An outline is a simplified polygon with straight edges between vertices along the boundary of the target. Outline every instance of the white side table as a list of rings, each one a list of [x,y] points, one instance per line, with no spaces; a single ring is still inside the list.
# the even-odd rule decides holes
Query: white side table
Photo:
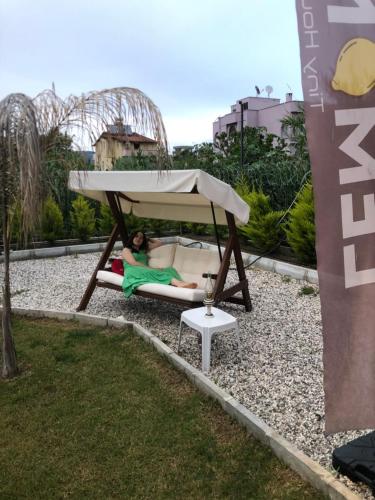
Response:
[[[210,367],[211,341],[212,337],[216,333],[235,329],[237,340],[240,357],[242,361],[242,356],[240,343],[238,322],[236,318],[225,312],[212,306],[213,317],[205,316],[206,311],[206,307],[201,307],[184,311],[181,315],[177,352],[179,352],[181,340],[182,329],[183,323],[196,330],[201,333],[202,341],[202,372],[208,372]]]

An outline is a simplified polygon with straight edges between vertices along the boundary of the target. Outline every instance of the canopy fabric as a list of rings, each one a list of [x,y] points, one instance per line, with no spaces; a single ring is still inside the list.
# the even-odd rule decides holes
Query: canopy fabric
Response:
[[[127,214],[132,213],[137,217],[201,223],[213,223],[211,204],[213,202],[216,224],[227,225],[225,210],[233,214],[237,225],[246,224],[249,218],[249,206],[229,185],[223,182],[201,170],[169,170],[166,171],[71,171],[69,178],[69,189],[108,205],[106,191],[120,193],[129,199],[119,198],[123,213]]]

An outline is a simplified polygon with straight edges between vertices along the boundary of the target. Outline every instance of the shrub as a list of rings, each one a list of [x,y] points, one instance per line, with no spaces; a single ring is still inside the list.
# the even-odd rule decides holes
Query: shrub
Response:
[[[270,197],[270,204],[274,210],[284,210],[289,207],[299,189],[310,175],[310,167],[309,163],[299,161],[299,159],[289,155],[284,151],[276,149],[265,156],[260,160],[248,166],[246,173],[248,178],[248,182],[253,188],[266,194]]]
[[[126,228],[129,234],[129,235],[134,231],[139,230],[144,227],[144,219],[137,217],[133,214],[132,213],[124,215],[124,220]]]
[[[112,232],[115,222],[112,212],[109,206],[104,204],[100,204],[100,217],[98,222],[100,234],[103,235],[108,235]]]
[[[296,255],[303,264],[316,263],[315,242],[314,206],[313,199],[313,191],[311,183],[307,183],[304,188],[298,196],[294,208],[291,210],[288,223],[285,230],[288,243]]]
[[[45,201],[43,206],[42,213],[41,224],[42,238],[48,242],[52,243],[58,239],[63,237],[64,231],[64,226],[63,215],[58,205],[50,195]]]
[[[221,225],[217,225],[217,230],[220,241],[222,239],[227,239],[228,237],[228,226]],[[207,227],[207,234],[215,237],[216,239],[216,235],[215,228],[214,224],[208,224]]]
[[[283,231],[281,227],[278,223],[282,215],[282,211],[272,211],[270,204],[269,197],[261,192],[253,191],[246,193],[242,192],[243,199],[249,204],[250,210],[250,218],[248,223],[244,226],[240,226],[239,230],[245,237],[253,247],[261,252],[266,252],[271,250],[276,247],[278,243],[282,240],[283,235]]]
[[[161,236],[172,231],[177,231],[177,226],[176,221],[160,219],[144,219],[144,225],[139,227],[144,227],[144,229],[156,235],[157,236]]]
[[[87,200],[84,199],[80,194],[72,204],[72,209],[70,213],[71,218],[72,230],[74,235],[83,241],[87,241],[95,232],[95,210],[91,208]]]
[[[206,235],[207,233],[207,224],[195,223],[184,223],[184,228],[190,233],[194,235]]]

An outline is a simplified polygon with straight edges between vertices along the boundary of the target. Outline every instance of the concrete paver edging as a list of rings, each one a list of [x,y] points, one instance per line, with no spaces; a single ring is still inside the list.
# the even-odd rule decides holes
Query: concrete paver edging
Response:
[[[254,267],[267,271],[273,272],[299,280],[304,280],[313,284],[318,284],[318,275],[316,270],[301,266],[265,257],[260,257],[256,255],[242,252],[242,256],[245,267],[253,263]],[[176,241],[184,245],[191,244],[194,240],[177,236]],[[216,245],[204,242],[202,242],[202,247],[214,250],[218,247]],[[226,247],[221,247],[223,253]]]
[[[114,319],[82,313],[76,313],[37,309],[12,308],[13,313],[29,317],[52,318],[59,320],[74,320],[94,326],[111,327],[118,329],[129,327],[139,336],[149,343],[176,368],[186,374],[189,380],[203,393],[217,401],[228,414],[246,428],[249,433],[268,447],[272,449],[275,455],[314,487],[333,500],[353,500],[361,498],[346,487],[328,471],[307,456],[286,440],[229,394],[215,384],[199,370],[195,368],[178,355],[158,338],[136,323],[127,321],[121,317]]]
[[[107,244],[105,243],[91,243],[93,244],[72,245],[55,247],[32,249],[22,250],[18,250],[10,252],[10,261],[14,261],[47,258],[62,257],[60,256],[75,255],[81,253],[85,253],[102,252]],[[123,248],[122,242],[116,242],[114,249],[119,250]],[[3,255],[0,255],[0,263],[4,261]]]
[[[313,284],[318,284],[318,275],[316,270],[268,258],[246,253],[241,253],[246,267],[253,262],[254,267],[267,271],[273,272],[299,280],[304,280]],[[93,244],[73,245],[62,247],[54,247],[37,249],[14,251],[10,253],[10,261],[33,259],[58,257],[82,253],[99,252],[104,250],[106,243],[95,243]],[[161,238],[166,244],[171,243],[178,242],[184,245],[193,243],[195,241],[188,238],[178,236]],[[214,250],[218,246],[204,242],[200,242],[203,248],[209,248]],[[122,250],[122,242],[116,242],[114,250]],[[3,256],[0,254],[0,263],[3,262]],[[224,253],[224,246],[222,250]]]

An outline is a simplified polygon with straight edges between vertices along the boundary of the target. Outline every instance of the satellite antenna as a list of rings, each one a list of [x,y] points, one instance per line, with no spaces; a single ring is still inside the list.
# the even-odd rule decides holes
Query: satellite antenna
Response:
[[[255,84],[255,89],[257,96],[259,96],[261,91],[260,90],[258,86],[256,85]]]
[[[267,93],[268,98],[270,98],[270,96],[273,91],[273,87],[271,85],[267,85],[265,88],[265,89]]]

